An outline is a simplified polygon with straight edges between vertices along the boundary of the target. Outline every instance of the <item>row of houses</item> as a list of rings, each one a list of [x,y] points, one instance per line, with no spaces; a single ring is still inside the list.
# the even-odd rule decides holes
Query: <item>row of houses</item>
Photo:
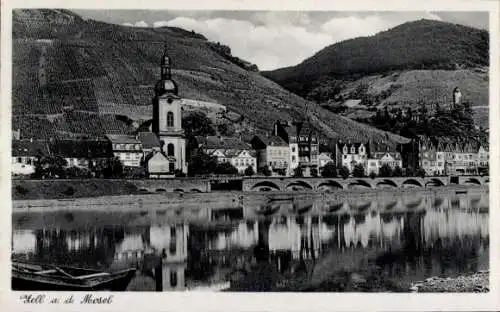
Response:
[[[418,150],[418,167],[424,169],[428,175],[451,175],[478,174],[484,169],[489,168],[489,154],[488,147],[475,141],[467,140],[452,140],[445,138],[430,138],[422,136],[417,138]]]
[[[65,159],[68,167],[88,168],[94,165],[101,160],[105,160],[114,158],[118,158],[125,167],[139,167],[143,165],[148,155],[160,150],[160,142],[157,136],[150,132],[142,132],[136,135],[118,135],[112,134],[100,139],[70,140],[28,140],[14,139],[12,142],[12,151],[11,168],[13,175],[27,175],[35,172],[35,162],[41,157],[52,155],[56,155]]]
[[[393,169],[397,167],[410,169],[419,168],[423,169],[427,175],[447,175],[478,174],[483,169],[488,167],[489,153],[487,147],[475,142],[465,141],[453,141],[449,139],[420,137],[407,144],[391,148],[383,142],[344,142],[340,140],[333,145],[335,150],[319,153],[319,138],[310,125],[303,122],[287,123],[279,120],[275,125],[273,133],[265,135],[255,135],[249,143],[234,137],[208,136],[195,138],[195,146],[205,153],[216,158],[218,163],[231,163],[242,175],[249,166],[257,173],[260,168],[267,167],[273,175],[292,176],[296,167],[302,167],[304,176],[310,176],[315,169],[319,174],[326,164],[333,163],[337,168],[346,167],[351,173],[357,165],[362,165],[366,175],[378,174],[383,166],[388,166]],[[88,168],[91,164],[101,159],[118,158],[125,167],[144,167],[152,176],[156,172],[165,172],[173,174],[175,167],[157,168],[155,167],[173,163],[169,161],[171,146],[163,147],[158,137],[153,132],[141,132],[136,135],[108,135],[100,140],[68,140],[50,141],[12,140],[12,173],[17,174],[30,174],[34,172],[35,162],[38,157],[51,154],[63,157],[66,161],[68,167]]]

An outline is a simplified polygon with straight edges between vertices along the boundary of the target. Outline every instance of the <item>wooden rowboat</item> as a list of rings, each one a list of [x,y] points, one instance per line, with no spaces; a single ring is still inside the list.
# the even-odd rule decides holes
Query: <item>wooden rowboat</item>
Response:
[[[68,291],[72,290],[79,291],[98,291],[102,290],[113,291],[125,291],[132,278],[135,276],[136,268],[127,269],[112,273],[95,270],[70,267],[61,267],[53,265],[44,265],[13,262],[12,267],[12,290],[38,290],[53,291],[57,290],[64,291]]]

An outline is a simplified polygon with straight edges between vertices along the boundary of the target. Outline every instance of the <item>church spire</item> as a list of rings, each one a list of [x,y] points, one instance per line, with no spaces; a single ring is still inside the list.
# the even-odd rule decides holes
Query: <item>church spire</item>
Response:
[[[178,91],[177,86],[175,82],[172,78],[171,69],[171,59],[168,54],[167,50],[167,46],[165,43],[163,53],[160,64],[161,71],[161,75],[160,80],[156,83],[155,88],[155,92],[156,96],[160,96],[166,93],[175,94],[173,95],[178,95]]]
[[[170,80],[171,78],[171,60],[168,54],[167,49],[167,45],[165,42],[164,47],[164,49],[161,61],[161,78],[165,80]]]

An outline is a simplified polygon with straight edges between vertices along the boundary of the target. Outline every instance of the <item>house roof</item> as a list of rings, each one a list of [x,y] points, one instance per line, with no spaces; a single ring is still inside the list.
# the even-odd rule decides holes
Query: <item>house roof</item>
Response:
[[[49,152],[48,146],[46,141],[35,141],[31,142],[30,140],[12,140],[12,156],[16,157],[21,156],[48,156]]]
[[[269,146],[279,146],[288,147],[288,145],[281,137],[277,136],[269,136],[261,135],[257,135],[253,138],[256,138],[261,141],[264,145]]]
[[[160,147],[160,141],[156,135],[157,134],[155,134],[151,132],[142,132],[138,133],[138,140],[142,143],[142,147],[145,149],[150,149],[156,147]]]
[[[396,160],[401,160],[401,154],[398,152],[377,152],[370,155],[370,159],[381,159],[387,155],[388,155],[395,159]]]
[[[117,134],[107,134],[106,136],[112,143],[131,144],[136,144],[141,143],[140,141],[136,139],[136,137],[131,135]]]
[[[217,149],[217,151],[218,151],[224,155],[225,157],[230,158],[236,157],[240,155],[243,151],[244,150],[238,149]],[[255,157],[256,155],[256,154],[255,150],[249,149],[251,150],[247,150],[248,154],[252,157]],[[217,152],[216,151],[213,151],[209,154],[212,155]]]
[[[348,148],[348,153],[351,153],[351,148],[354,147],[355,149],[355,153],[358,153],[359,149],[362,146],[360,145],[366,146],[366,144],[359,142],[355,142],[351,143],[349,142],[347,143],[343,142],[339,142],[341,143],[337,143],[337,145],[340,151],[342,152],[345,146],[346,147]]]
[[[72,158],[84,158],[88,157],[99,158],[108,158],[113,157],[113,153],[111,144],[107,141],[101,140],[59,140],[50,144],[50,149],[51,153],[65,157]]]
[[[200,137],[196,137],[198,143],[200,147],[207,149],[227,149],[246,150],[250,150],[252,149],[250,145],[237,138],[233,137],[205,136],[207,137],[198,136]]]
[[[322,154],[321,152],[318,156],[318,159],[332,160],[332,159],[329,154],[329,153],[322,152]]]

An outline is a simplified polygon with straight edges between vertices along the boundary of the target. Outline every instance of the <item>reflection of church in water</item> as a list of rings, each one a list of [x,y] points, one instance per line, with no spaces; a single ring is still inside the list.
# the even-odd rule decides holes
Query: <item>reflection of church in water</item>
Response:
[[[342,255],[353,254],[353,259],[370,251],[406,250],[421,251],[425,249],[459,247],[467,261],[487,257],[489,237],[488,226],[488,214],[455,210],[445,213],[434,210],[409,213],[387,212],[369,212],[362,214],[335,214],[318,216],[304,215],[279,216],[262,220],[248,220],[230,224],[210,224],[197,225],[177,224],[140,227],[93,229],[82,231],[66,231],[58,229],[13,230],[12,256],[42,262],[78,265],[85,267],[109,268],[124,263],[128,265],[139,262],[146,253],[164,254],[161,269],[161,289],[166,290],[182,290],[203,282],[213,283],[213,276],[222,276],[236,264],[257,258],[255,247],[260,245],[267,254],[266,259],[280,272],[294,272],[298,263],[322,261],[325,256],[337,257],[337,261],[346,261]],[[437,271],[451,267],[440,258],[430,253],[431,257],[425,257],[421,254],[415,265],[415,270],[423,270],[422,266],[431,266]],[[393,274],[403,274],[407,263],[395,263]],[[479,249],[472,248],[473,244],[467,243],[471,239],[478,242]],[[461,265],[461,258],[450,266],[454,269]]]

